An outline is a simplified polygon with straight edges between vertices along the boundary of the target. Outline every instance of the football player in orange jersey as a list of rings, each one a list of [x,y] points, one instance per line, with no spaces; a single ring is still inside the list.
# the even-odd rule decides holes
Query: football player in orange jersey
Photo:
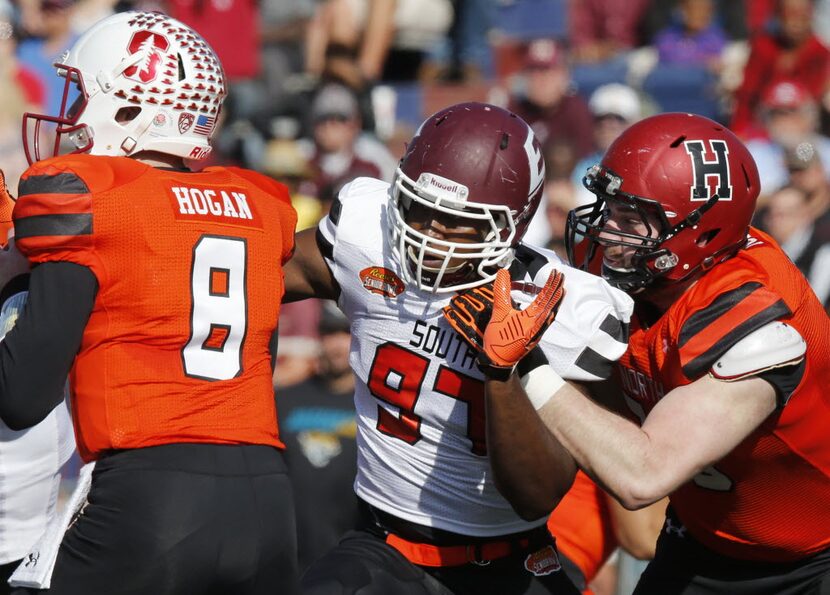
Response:
[[[79,451],[85,462],[96,462],[86,502],[64,535],[51,573],[50,543],[42,543],[23,583],[57,594],[292,593],[296,587],[296,548],[291,490],[282,456],[271,382],[274,340],[283,288],[282,265],[291,254],[296,216],[283,186],[260,174],[236,168],[210,167],[194,173],[187,165],[207,156],[225,93],[224,71],[212,49],[190,28],[161,14],[129,12],[108,17],[83,34],[55,68],[66,81],[62,114],[24,116],[24,140],[31,167],[24,173],[14,214],[17,246],[32,264],[29,303],[0,348],[0,416],[14,430],[33,426],[62,400],[65,380],[70,377],[72,415]],[[73,153],[52,157],[39,151],[48,131],[53,154],[68,146]]]
[[[583,469],[628,508],[636,510],[669,494],[670,505],[654,558],[641,578],[636,594],[810,595],[830,592],[830,442],[826,437],[830,416],[830,321],[804,278],[770,237],[749,226],[759,191],[758,171],[748,151],[732,133],[712,120],[689,114],[663,114],[640,121],[623,133],[586,177],[586,185],[598,197],[595,203],[571,211],[568,224],[569,256],[586,268],[599,267],[604,277],[635,298],[629,349],[616,365],[616,382],[609,393],[642,420],[639,426],[566,386],[539,395],[534,404],[551,432],[573,455]]]

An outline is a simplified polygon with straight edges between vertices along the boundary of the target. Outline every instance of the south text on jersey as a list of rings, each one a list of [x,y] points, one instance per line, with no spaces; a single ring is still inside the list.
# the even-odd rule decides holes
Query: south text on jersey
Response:
[[[446,361],[446,363],[460,368],[475,369],[476,355],[453,329],[440,327],[422,320],[416,320],[409,342],[409,345],[420,351]]]

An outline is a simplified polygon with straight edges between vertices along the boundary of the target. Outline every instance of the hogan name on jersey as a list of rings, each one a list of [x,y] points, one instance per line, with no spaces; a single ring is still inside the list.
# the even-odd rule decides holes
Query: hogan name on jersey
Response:
[[[230,190],[181,186],[174,186],[170,188],[174,201],[174,209],[180,215],[189,216],[210,216],[237,219],[254,220],[254,215],[249,204],[247,195],[242,190]]]

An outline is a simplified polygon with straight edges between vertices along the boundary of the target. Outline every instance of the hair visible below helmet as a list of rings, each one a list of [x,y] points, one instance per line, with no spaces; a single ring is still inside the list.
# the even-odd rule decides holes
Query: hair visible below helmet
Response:
[[[519,243],[540,203],[545,171],[541,148],[529,126],[515,114],[495,106],[479,103],[462,103],[443,109],[426,120],[417,131],[398,167],[391,191],[391,230],[393,244],[398,252],[405,277],[423,290],[440,293],[473,287],[494,279],[497,268],[510,265],[515,246]],[[414,229],[410,224],[408,216],[413,203],[457,218],[460,225],[473,226],[484,231],[484,239],[478,243],[463,243],[441,240]],[[439,266],[426,266],[426,259],[442,262]],[[454,259],[463,259],[463,264],[450,266]]]
[[[29,163],[61,153],[62,139],[68,138],[75,153],[83,152],[97,155],[130,156],[142,151],[154,151],[187,159],[202,160],[211,150],[210,142],[226,92],[224,71],[214,51],[195,31],[178,21],[160,13],[127,12],[116,14],[101,20],[83,34],[55,65],[59,75],[66,79],[60,113],[56,115],[25,114],[23,123],[24,147]],[[41,155],[40,142],[51,133],[52,154]],[[42,130],[42,123],[49,123],[57,128],[49,131]]]
[[[748,230],[760,188],[759,176],[754,160],[742,142],[728,129],[714,121],[692,114],[668,113],[647,118],[629,127],[609,148],[600,164],[590,169],[583,182],[597,197],[596,202],[574,209],[569,215],[565,237],[571,263],[586,269],[600,258],[605,246],[620,245],[637,248],[632,267],[622,271],[603,264],[603,275],[613,284],[628,292],[688,280],[735,254],[746,243]],[[628,208],[633,217],[652,222],[646,235],[605,229],[609,216],[609,204],[616,202]]]

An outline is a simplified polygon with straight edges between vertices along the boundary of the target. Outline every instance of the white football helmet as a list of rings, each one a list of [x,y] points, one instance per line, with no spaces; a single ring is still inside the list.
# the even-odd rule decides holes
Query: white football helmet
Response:
[[[59,154],[62,138],[67,137],[75,149],[70,152],[117,156],[129,156],[141,151],[155,151],[188,159],[201,160],[211,151],[210,142],[226,92],[224,71],[215,53],[199,34],[180,22],[161,13],[123,12],[103,19],[85,32],[55,66],[59,75],[66,79],[60,115],[48,115],[25,113],[23,125],[25,154],[30,163]],[[52,154],[41,155],[39,144],[43,133],[40,126],[45,122],[55,126]]]

